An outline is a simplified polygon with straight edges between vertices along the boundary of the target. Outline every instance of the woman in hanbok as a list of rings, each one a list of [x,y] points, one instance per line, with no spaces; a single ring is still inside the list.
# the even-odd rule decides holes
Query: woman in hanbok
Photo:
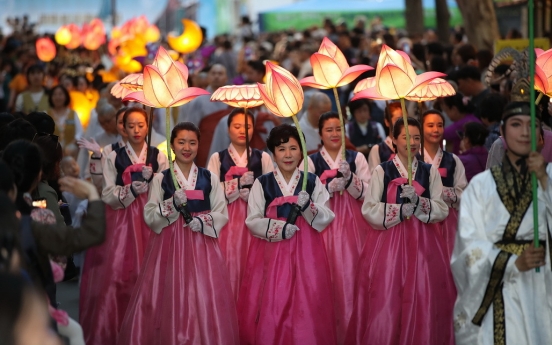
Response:
[[[402,110],[399,102],[393,102],[386,105],[384,123],[389,134],[380,144],[377,144],[372,147],[368,156],[368,162],[371,172],[382,162],[392,160],[395,155],[395,150],[392,141],[391,133],[393,129],[393,125],[398,119],[402,117]]]
[[[273,171],[274,167],[271,156],[267,153],[250,147],[249,156],[246,151],[245,122],[244,108],[236,108],[228,115],[228,133],[231,143],[227,149],[213,154],[210,159],[208,165],[208,170],[220,177],[220,182],[224,192],[228,206],[228,213],[229,223],[223,228],[219,237],[219,246],[227,265],[235,299],[237,300],[244,267],[246,263],[249,246],[252,237],[245,224],[244,219],[247,215],[247,202],[251,186],[256,178],[262,175]],[[248,136],[252,139],[254,123],[254,116],[248,110]]]
[[[128,137],[128,144],[111,152],[106,160],[103,172],[103,184],[102,199],[106,204],[106,240],[102,246],[86,255],[81,283],[80,314],[79,320],[83,327],[86,343],[92,345],[114,344],[129,302],[142,262],[143,257],[151,231],[143,219],[144,207],[147,201],[147,194],[154,172],[160,172],[168,167],[167,157],[156,148],[147,146],[145,141],[148,127],[146,112],[140,108],[129,108],[122,117]]]
[[[144,263],[122,325],[118,341],[118,345],[176,345],[189,344],[202,345],[239,344],[236,307],[227,270],[217,239],[228,219],[226,201],[218,176],[203,168],[197,167],[194,162],[200,140],[199,129],[193,123],[183,122],[176,125],[172,131],[170,140],[175,156],[174,172],[178,186],[174,182],[169,169],[155,175],[149,193],[149,199],[144,209],[144,218],[153,231],[144,259]]]
[[[448,214],[448,207],[442,199],[442,184],[437,168],[416,159],[415,155],[420,148],[421,127],[418,121],[412,118],[408,119],[412,160],[412,186],[408,185],[407,173],[408,152],[403,118],[394,123],[393,140],[397,154],[391,161],[384,162],[374,170],[362,209],[363,214],[371,226],[359,261],[356,280],[354,309],[349,323],[345,344],[367,345],[453,344],[452,311],[454,300],[454,284],[450,273],[449,260],[442,244],[437,223],[444,220]]]
[[[458,211],[463,190],[466,188],[467,184],[464,165],[456,155],[442,150],[441,145],[443,140],[444,126],[444,116],[437,110],[428,110],[422,114],[424,162],[435,166],[438,170],[443,186],[443,199],[449,208],[449,215],[444,221],[440,223],[440,230],[443,238],[446,251],[449,258],[451,257],[458,225]]]
[[[552,196],[551,186],[552,166],[546,164],[541,154],[531,151],[530,103],[526,102],[513,102],[505,107],[501,128],[501,133],[508,148],[501,164],[479,174],[472,179],[463,194],[459,217],[459,225],[451,265],[458,293],[454,311],[454,325],[457,345],[525,344],[530,345],[552,344],[552,277],[550,252]],[[538,182],[538,234],[541,243],[537,249],[534,245],[533,196],[531,185],[531,172],[535,172]],[[539,266],[540,272],[534,271]]]
[[[316,175],[302,172],[296,167],[301,160],[300,135],[295,127],[285,124],[272,129],[267,140],[267,146],[273,154],[277,166],[275,171],[261,176],[254,183],[249,196],[247,225],[253,235],[261,240],[252,240],[238,302],[238,311],[241,344],[271,345],[336,344],[336,336],[330,271],[321,233],[333,219],[335,214],[328,208],[329,194]],[[299,214],[295,222],[288,222],[289,213]],[[301,190],[302,180],[307,179],[306,191]]]
[[[364,155],[356,151],[346,150],[346,160],[342,161],[341,126],[338,114],[334,112],[328,112],[321,115],[319,122],[319,132],[323,145],[320,151],[309,156],[308,160],[309,172],[316,174],[324,185],[330,194],[330,209],[334,212],[335,217],[326,230],[322,232],[331,272],[334,295],[338,340],[339,344],[343,342],[349,317],[353,309],[354,291],[354,282],[358,260],[366,238],[367,229],[369,225],[363,216],[361,210],[370,177],[370,170]]]

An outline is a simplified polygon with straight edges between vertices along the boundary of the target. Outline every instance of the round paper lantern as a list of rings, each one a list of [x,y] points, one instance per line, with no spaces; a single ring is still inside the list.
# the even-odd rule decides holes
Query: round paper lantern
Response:
[[[69,24],[67,27],[70,32],[71,37],[70,42],[65,45],[67,49],[74,49],[80,46],[81,44],[81,33],[79,27],[75,24]]]
[[[58,44],[64,46],[68,44],[71,40],[71,33],[67,26],[61,26],[57,31],[55,35],[55,39]]]
[[[41,61],[48,62],[54,59],[56,55],[56,48],[54,42],[49,38],[45,37],[37,40],[35,45],[36,47],[36,53],[38,57]]]
[[[184,30],[181,36],[176,36],[169,34],[167,38],[168,42],[172,49],[184,54],[190,53],[195,51],[201,44],[203,39],[203,35],[200,27],[194,21],[186,19],[182,19]]]
[[[157,26],[153,25],[149,26],[144,35],[145,40],[149,43],[157,42],[160,38],[160,32]]]

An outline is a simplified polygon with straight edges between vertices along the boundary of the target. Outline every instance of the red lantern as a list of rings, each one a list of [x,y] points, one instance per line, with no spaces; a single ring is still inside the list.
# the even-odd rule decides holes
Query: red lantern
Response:
[[[41,61],[48,62],[54,59],[56,55],[56,48],[54,43],[50,38],[46,37],[42,38],[37,39],[36,44],[36,53],[38,57]]]

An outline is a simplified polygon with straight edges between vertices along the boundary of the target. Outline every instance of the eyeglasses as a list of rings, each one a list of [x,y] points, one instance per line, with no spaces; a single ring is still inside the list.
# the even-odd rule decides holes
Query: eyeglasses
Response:
[[[53,134],[42,132],[37,132],[34,136],[32,142],[35,142],[36,139],[42,137],[49,137],[52,142],[56,144],[56,148],[58,144],[59,146],[59,136]]]

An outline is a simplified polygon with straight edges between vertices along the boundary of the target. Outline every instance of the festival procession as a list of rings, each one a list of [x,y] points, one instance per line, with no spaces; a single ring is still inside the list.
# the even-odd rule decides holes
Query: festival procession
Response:
[[[69,1],[32,2],[7,0],[0,36],[0,345],[459,345],[552,344],[552,38],[552,2],[547,0],[367,1],[286,0],[265,8],[256,1],[97,1],[70,8]],[[67,14],[55,14],[67,5]]]

